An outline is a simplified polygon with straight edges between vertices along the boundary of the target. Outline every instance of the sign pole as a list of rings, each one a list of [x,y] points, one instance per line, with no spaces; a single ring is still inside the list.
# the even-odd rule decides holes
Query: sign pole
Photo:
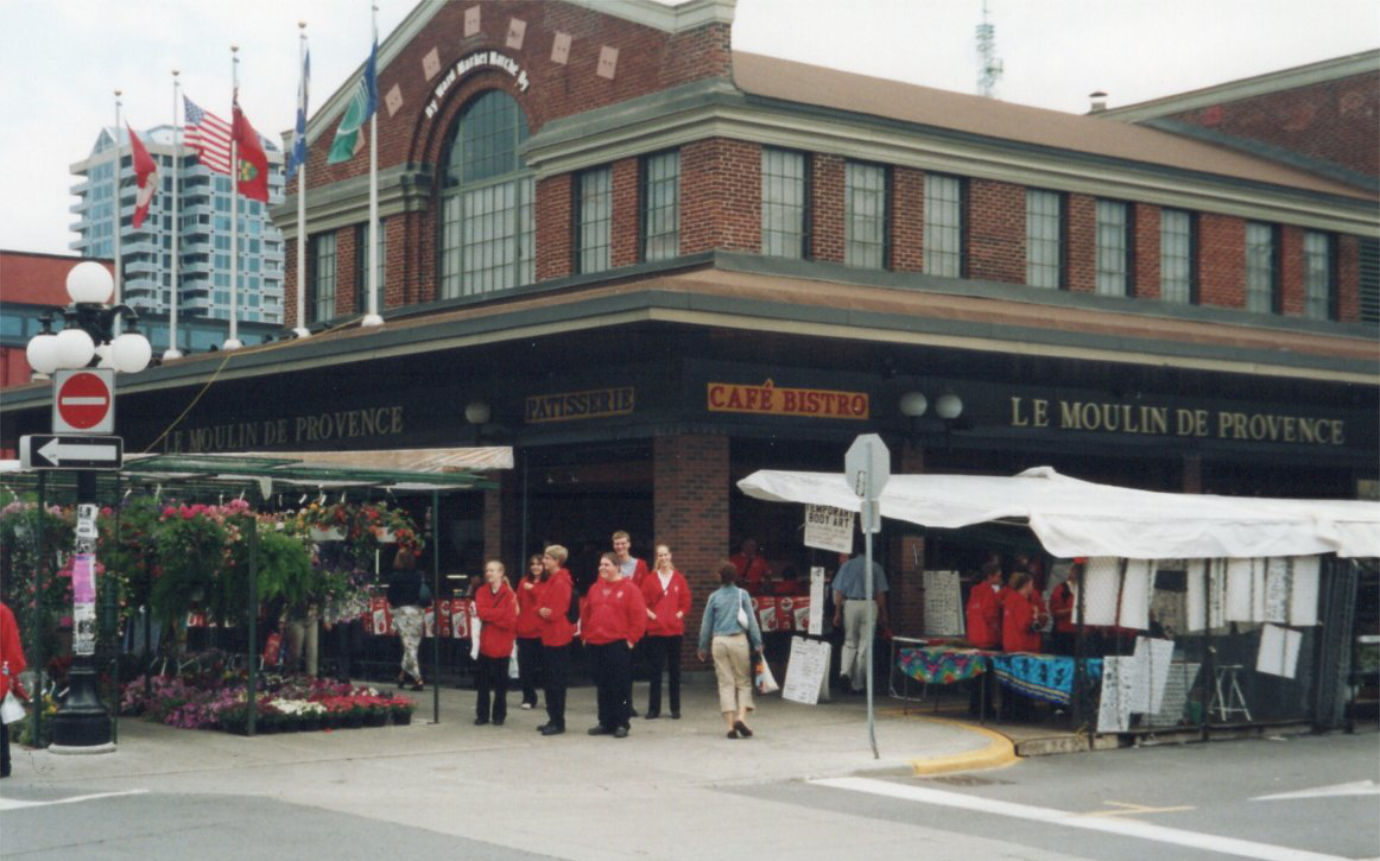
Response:
[[[858,436],[845,455],[845,472],[847,480],[861,500],[860,525],[864,534],[864,585],[866,613],[864,629],[867,635],[862,646],[865,663],[868,735],[874,759],[880,759],[875,735],[874,682],[873,644],[876,637],[877,610],[874,591],[873,554],[872,535],[880,531],[880,495],[890,476],[890,451],[877,433]]]

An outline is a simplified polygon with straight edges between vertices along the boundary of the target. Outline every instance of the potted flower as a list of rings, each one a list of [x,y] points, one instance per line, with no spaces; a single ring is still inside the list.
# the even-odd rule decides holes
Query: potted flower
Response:
[[[410,725],[415,705],[411,700],[401,697],[393,697],[388,700],[389,709],[392,721],[396,725]]]

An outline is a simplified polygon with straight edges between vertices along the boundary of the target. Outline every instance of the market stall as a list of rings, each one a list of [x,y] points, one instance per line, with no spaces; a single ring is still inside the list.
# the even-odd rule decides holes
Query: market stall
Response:
[[[957,530],[995,522],[1028,528],[1053,560],[1086,559],[1086,573],[1078,594],[1078,647],[1073,657],[968,655],[958,648],[916,644],[898,651],[896,659],[913,678],[942,683],[993,672],[1005,687],[1040,701],[1071,705],[1079,720],[1079,690],[1089,694],[1081,715],[1103,731],[1125,731],[1135,727],[1238,724],[1306,718],[1329,726],[1336,675],[1332,641],[1346,639],[1331,598],[1347,591],[1335,582],[1355,573],[1347,559],[1380,555],[1380,503],[1356,501],[1262,499],[1151,492],[1081,481],[1040,466],[1013,476],[893,475],[879,498],[882,517],[932,529]],[[842,474],[761,470],[738,482],[741,490],[752,498],[859,511],[859,499]],[[1113,631],[1124,647],[1093,651],[1085,634]],[[898,631],[920,638],[934,631]]]

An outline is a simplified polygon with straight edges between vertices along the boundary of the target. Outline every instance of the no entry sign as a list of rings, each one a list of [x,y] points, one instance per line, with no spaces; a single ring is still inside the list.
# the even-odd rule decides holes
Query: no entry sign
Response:
[[[54,396],[52,420],[53,433],[75,433],[108,434],[114,430],[114,370],[106,368],[58,371],[54,376]]]

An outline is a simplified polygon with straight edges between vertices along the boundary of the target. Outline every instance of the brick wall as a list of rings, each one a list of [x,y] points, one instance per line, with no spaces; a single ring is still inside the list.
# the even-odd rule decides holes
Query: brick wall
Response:
[[[687,618],[683,657],[688,667],[693,660],[705,598],[718,587],[717,568],[730,542],[728,505],[730,485],[729,440],[726,435],[657,436],[654,441],[653,459],[655,540],[671,547],[677,569],[686,577],[695,598],[691,612]]]
[[[1197,125],[1237,137],[1260,141],[1340,165],[1370,177],[1380,177],[1380,148],[1375,144],[1380,138],[1380,76],[1369,73],[1215,105],[1167,117],[1177,121]]]
[[[969,184],[970,209],[968,223],[969,273],[975,279],[1020,284],[1025,282],[1026,249],[1025,230],[1025,190],[1022,186],[982,179],[972,179]]]
[[[1161,296],[1160,279],[1160,207],[1138,203],[1132,207],[1133,229],[1133,290],[1135,296],[1150,299],[1157,299]]]
[[[540,180],[536,188],[536,277],[538,281],[564,277],[574,273],[573,194],[574,177],[569,173]]]
[[[714,138],[688,144],[681,148],[681,169],[680,246],[682,255],[717,249],[757,252],[761,247],[761,147],[755,144],[720,138]]]
[[[1303,255],[1302,257],[1304,229],[1292,226],[1285,226],[1279,231],[1280,241],[1280,259],[1281,305],[1283,314],[1297,316],[1304,314],[1305,304]]]
[[[909,168],[897,167],[892,172],[892,214],[891,223],[892,269],[899,271],[923,271],[924,263],[923,230],[924,222],[924,172]]]
[[[1358,321],[1360,313],[1359,280],[1360,276],[1359,241],[1356,236],[1340,235],[1336,244],[1337,252],[1337,264],[1336,268],[1338,319],[1349,321]]]
[[[641,259],[640,248],[641,235],[639,186],[640,166],[639,158],[628,158],[615,162],[612,166],[611,176],[612,190],[612,232],[611,265],[615,267],[629,265],[637,262]]]
[[[1202,212],[1198,220],[1199,253],[1197,262],[1200,304],[1232,308],[1245,308],[1244,288],[1245,222],[1239,218]]]
[[[812,160],[811,172],[813,219],[813,228],[811,253],[814,260],[841,263],[844,258],[845,229],[844,220],[844,160],[838,156],[818,154]]]
[[[1096,200],[1092,197],[1080,194],[1069,194],[1064,196],[1063,203],[1066,210],[1064,220],[1066,226],[1065,245],[1066,272],[1064,286],[1071,292],[1093,293],[1096,288]]]

